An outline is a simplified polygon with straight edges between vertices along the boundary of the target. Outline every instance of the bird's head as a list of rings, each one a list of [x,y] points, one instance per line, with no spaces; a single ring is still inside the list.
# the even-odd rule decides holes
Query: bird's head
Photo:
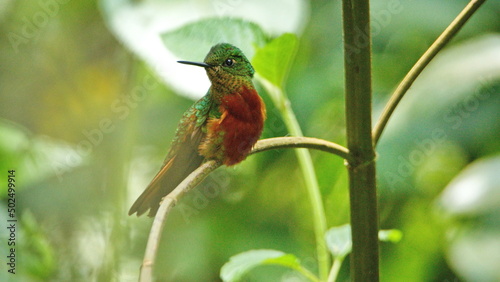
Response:
[[[203,63],[199,62],[183,61],[177,61],[180,63],[204,67],[205,68],[210,79],[213,82],[230,78],[246,78],[251,79],[255,72],[252,66],[246,57],[240,49],[228,43],[219,43],[211,48],[211,49],[205,58]]]

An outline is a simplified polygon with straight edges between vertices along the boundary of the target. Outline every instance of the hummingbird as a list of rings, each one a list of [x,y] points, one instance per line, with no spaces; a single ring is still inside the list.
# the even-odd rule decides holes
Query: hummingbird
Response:
[[[184,179],[204,162],[208,160],[217,160],[228,167],[239,163],[245,159],[260,136],[262,132],[266,115],[265,105],[254,87],[252,79],[255,72],[251,64],[240,49],[228,43],[220,43],[212,47],[203,62],[178,61],[178,63],[202,67],[205,69],[211,85],[206,95],[192,105],[183,115],[180,121],[166,158],[160,170],[129,210],[129,216],[135,213],[140,216],[149,210],[148,216],[152,217],[156,215],[163,197],[169,194]]]

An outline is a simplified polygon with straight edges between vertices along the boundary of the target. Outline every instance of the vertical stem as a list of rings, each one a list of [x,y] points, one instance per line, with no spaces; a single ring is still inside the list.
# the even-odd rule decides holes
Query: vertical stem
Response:
[[[351,153],[351,161],[348,166],[350,193],[350,204],[353,247],[351,258],[351,281],[379,281],[378,263],[379,259],[378,234],[378,220],[375,173],[375,155],[371,133],[371,47],[369,7],[369,0],[343,0],[343,20],[346,96],[346,106],[347,138],[348,148]]]
[[[327,282],[334,282],[337,280],[338,274],[342,265],[343,259],[337,258],[335,258],[333,262],[332,267],[329,274]]]
[[[303,174],[312,208],[315,234],[318,263],[319,272],[319,276],[322,282],[327,279],[330,260],[330,256],[327,249],[324,237],[327,230],[326,218],[320,190],[310,153],[307,149],[295,149],[296,154]],[[285,113],[283,113],[284,120],[290,133],[294,136],[303,136],[303,135],[292,109],[289,106]]]
[[[322,198],[312,160],[308,149],[295,149],[299,164],[303,174],[312,210],[318,263],[319,277],[321,281],[325,281],[328,276],[328,272],[330,264],[330,255],[328,251],[324,237],[327,230],[327,225]],[[257,76],[259,81],[270,95],[275,105],[278,109],[290,134],[297,137],[302,137],[303,133],[292,109],[286,94],[282,88],[278,87],[261,77]]]

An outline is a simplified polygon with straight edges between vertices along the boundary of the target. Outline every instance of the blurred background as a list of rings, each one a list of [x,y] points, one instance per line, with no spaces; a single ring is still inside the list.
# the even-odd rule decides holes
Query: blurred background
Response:
[[[152,219],[126,216],[129,207],[150,181],[162,163],[182,113],[209,88],[203,70],[177,67],[176,57],[165,48],[157,35],[205,17],[234,17],[254,21],[271,37],[293,31],[301,40],[285,87],[304,134],[345,144],[342,44],[340,1],[229,1],[108,0],[104,1],[52,0],[1,0],[0,5],[0,166],[2,174],[0,216],[2,224],[7,225],[7,170],[16,169],[17,275],[8,274],[5,262],[0,264],[0,281],[136,281]],[[381,281],[500,281],[500,9],[500,1],[487,1],[417,80],[395,112],[376,149],[381,229],[401,229],[404,238],[397,244],[381,243]],[[256,154],[235,167],[219,169],[175,206],[166,223],[155,273],[159,281],[219,281],[219,268],[237,253],[253,249],[275,249],[295,254],[310,271],[317,270],[311,210],[294,151],[278,150]],[[374,122],[397,84],[433,41],[469,1],[448,1],[374,0],[372,7]],[[311,152],[324,201],[329,228],[349,222],[349,208],[345,166],[340,158],[320,152]],[[263,267],[249,275],[246,281],[306,281],[299,274],[277,267]],[[263,138],[287,135],[286,128],[266,93],[260,90],[269,111]],[[183,47],[194,52],[187,60],[202,60],[208,48],[192,45]],[[3,227],[0,233],[0,257],[6,258],[8,232]],[[340,281],[349,280],[349,260],[341,268]],[[241,46],[250,57],[253,47]]]

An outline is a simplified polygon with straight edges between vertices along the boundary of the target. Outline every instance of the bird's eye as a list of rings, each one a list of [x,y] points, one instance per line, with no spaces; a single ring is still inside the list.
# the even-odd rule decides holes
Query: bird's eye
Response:
[[[229,58],[224,61],[224,65],[230,67],[234,65],[235,61],[232,59]]]

